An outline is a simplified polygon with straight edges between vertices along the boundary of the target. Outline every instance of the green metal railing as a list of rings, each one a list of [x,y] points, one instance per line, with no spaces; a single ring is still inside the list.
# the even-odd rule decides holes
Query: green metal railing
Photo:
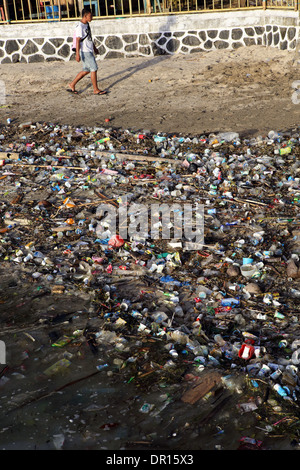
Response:
[[[264,9],[269,8],[298,10],[300,0],[0,0],[0,24],[27,22],[40,22],[72,20],[79,19],[81,15],[81,11],[84,6],[89,6],[92,10],[94,18],[132,17],[134,16],[189,13],[194,13],[202,11],[225,11],[251,9]]]

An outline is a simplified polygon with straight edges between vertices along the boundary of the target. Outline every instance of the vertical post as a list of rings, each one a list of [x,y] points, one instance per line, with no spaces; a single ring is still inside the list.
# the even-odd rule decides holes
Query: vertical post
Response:
[[[32,15],[31,6],[30,0],[27,0],[28,6],[29,15],[30,19],[32,19]]]
[[[151,14],[151,0],[148,0],[146,1],[147,5],[147,13],[150,14]]]
[[[40,5],[38,1],[39,0],[36,0],[36,8],[37,18],[39,21],[40,17]]]
[[[16,6],[16,2],[17,1],[13,0],[14,12],[15,16],[15,20],[18,20],[18,16]]]
[[[21,4],[22,14],[22,19],[25,20],[24,8],[23,1],[24,0],[21,0]]]
[[[266,10],[267,8],[267,0],[263,0],[263,10]]]
[[[78,10],[79,8],[78,16],[81,17],[81,13],[83,8],[83,0],[78,0]]]
[[[7,23],[10,19],[9,14],[8,4],[7,0],[3,0],[3,4],[4,8],[5,16]]]

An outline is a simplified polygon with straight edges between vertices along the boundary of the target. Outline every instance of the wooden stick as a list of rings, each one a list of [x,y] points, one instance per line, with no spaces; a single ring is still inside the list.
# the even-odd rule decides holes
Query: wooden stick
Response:
[[[82,207],[84,206],[95,205],[100,203],[103,202],[98,200],[94,202],[85,203],[81,203],[77,204],[77,207]],[[106,199],[106,202],[113,202],[116,200],[114,199]]]
[[[254,205],[259,205],[268,206],[268,204],[262,202],[250,200],[247,199],[243,200],[235,198],[234,197],[233,201],[237,202],[253,204]]]
[[[181,164],[183,160],[179,160],[163,158],[159,157],[152,157],[144,155],[125,154],[121,153],[113,153],[114,157],[118,159],[131,160],[148,161],[167,162],[165,163]],[[97,153],[96,151],[96,156],[108,156],[109,152],[102,152],[98,151]],[[109,153],[112,154],[112,152]]]
[[[16,410],[35,402],[39,401],[47,397],[51,396],[60,391],[70,386],[80,382],[96,375],[100,372],[98,371],[97,371],[85,376],[74,380],[63,385],[49,392],[46,392],[36,397],[34,397],[24,402],[12,409],[7,412],[7,414],[15,411]]]
[[[53,165],[47,165],[33,164],[13,163],[8,163],[10,164],[6,164],[6,166],[15,166],[24,167],[29,166],[29,167],[48,168],[48,169],[52,168],[71,169],[85,171],[98,171],[99,168],[85,168],[73,166],[69,166]]]
[[[96,195],[100,197],[106,201],[104,202],[108,202],[113,205],[117,207],[119,207],[119,204],[110,199],[106,196],[98,191],[95,190]]]
[[[134,154],[116,153],[105,151],[96,151],[96,152],[95,156],[100,157],[108,157],[113,154],[115,158],[119,159],[120,160],[129,160],[144,161],[151,162],[149,161],[158,162],[162,162],[176,164],[181,164],[184,160],[180,160],[164,158],[160,157]],[[55,155],[54,157],[59,159],[60,158],[68,159],[72,158],[76,158],[76,155]],[[33,165],[36,166],[41,166],[39,165]],[[11,152],[6,152],[9,153],[13,153]],[[54,165],[50,165],[48,166],[52,166]]]

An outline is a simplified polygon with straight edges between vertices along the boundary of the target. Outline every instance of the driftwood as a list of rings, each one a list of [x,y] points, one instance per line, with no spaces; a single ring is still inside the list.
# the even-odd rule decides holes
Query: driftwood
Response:
[[[99,157],[108,156],[113,153],[114,157],[120,160],[131,160],[144,161],[148,162],[151,161],[169,163],[176,164],[180,164],[184,161],[182,160],[169,159],[160,157],[153,156],[153,157],[145,155],[126,154],[120,153],[106,152],[102,152],[98,151],[97,153],[96,151],[96,156],[101,156]]]
[[[210,372],[196,379],[195,385],[186,391],[184,393],[181,398],[183,402],[191,404],[195,404],[198,400],[202,398],[220,382],[222,375],[217,372]]]

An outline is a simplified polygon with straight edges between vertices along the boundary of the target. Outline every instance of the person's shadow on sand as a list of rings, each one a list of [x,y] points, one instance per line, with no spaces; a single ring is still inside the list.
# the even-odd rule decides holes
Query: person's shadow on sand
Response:
[[[122,81],[127,79],[133,75],[141,70],[145,69],[149,67],[152,67],[161,62],[170,58],[172,51],[169,53],[165,53],[161,50],[163,52],[158,55],[145,62],[114,73],[114,74],[110,75],[106,77],[102,77],[99,81],[108,80],[115,77],[119,76],[121,77],[117,79],[107,87],[106,86],[105,90],[108,94],[114,86]],[[169,32],[171,24],[177,20],[174,16],[169,16],[165,24],[160,27],[159,32]],[[83,93],[91,87],[91,84],[88,84],[84,89],[78,92],[78,94]],[[136,57],[141,57],[140,55]]]

